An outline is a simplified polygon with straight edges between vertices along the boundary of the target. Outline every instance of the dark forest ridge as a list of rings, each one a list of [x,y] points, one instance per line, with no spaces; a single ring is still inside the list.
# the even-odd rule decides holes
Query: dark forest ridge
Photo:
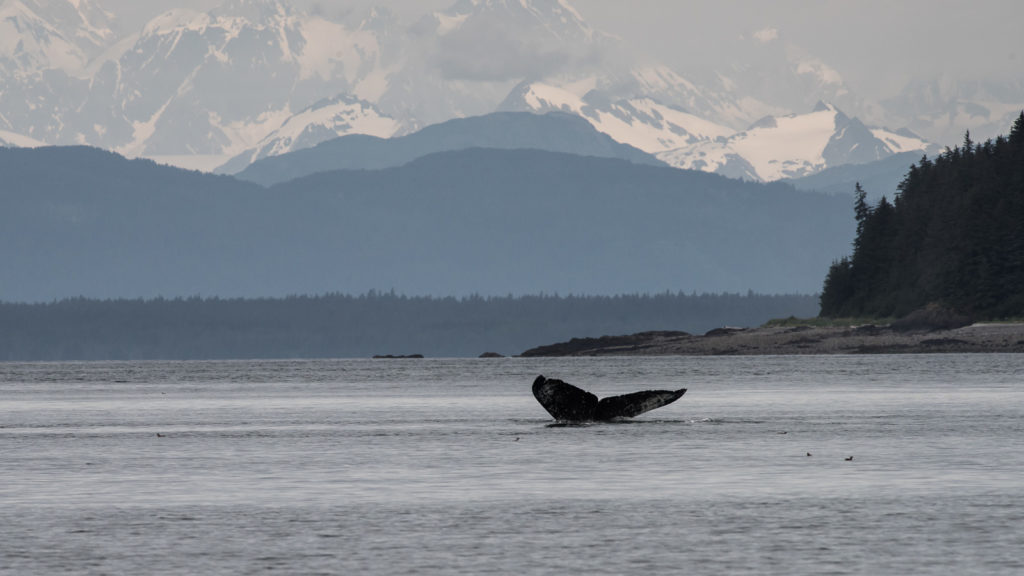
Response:
[[[852,257],[842,259],[831,265],[821,299],[823,316],[903,316],[926,305],[943,307],[977,318],[1024,317],[1024,111],[1006,136],[975,145],[967,133],[963,145],[947,151],[932,160],[925,158],[910,168],[893,201],[884,197],[875,205],[869,204],[859,184],[855,209],[857,232]]]

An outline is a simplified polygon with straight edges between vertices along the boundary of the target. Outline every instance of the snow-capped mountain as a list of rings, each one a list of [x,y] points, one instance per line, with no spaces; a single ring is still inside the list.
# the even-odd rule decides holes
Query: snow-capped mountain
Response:
[[[91,0],[50,0],[46,14],[29,9],[29,0],[7,0],[3,5],[3,25],[25,32],[0,34],[0,76],[11,89],[0,91],[0,127],[55,144],[88,143],[131,155],[196,154],[235,154],[254,146],[293,115],[325,97],[360,92],[361,82],[377,68],[378,45],[374,34],[293,10],[287,3],[276,0],[231,0],[206,13],[177,9],[161,14],[136,35],[120,38],[94,24],[98,17]],[[82,12],[77,27],[57,9],[68,5]],[[68,38],[96,46],[89,53]],[[72,31],[62,31],[52,23],[64,21]]]
[[[252,149],[256,155],[287,150],[271,135],[280,129],[289,133],[293,147],[312,140],[295,141],[295,135],[322,131],[303,122],[322,122],[306,109],[325,98],[340,101],[357,98],[377,107],[376,114],[399,122],[398,134],[455,117],[490,113],[539,61],[549,60],[549,70],[562,72],[589,56],[592,46],[605,37],[588,26],[565,0],[531,0],[523,3],[500,0],[460,1],[405,28],[385,9],[375,9],[354,26],[297,10],[284,0],[229,0],[207,13],[175,8],[156,17],[134,36],[118,37],[96,25],[91,0],[51,0],[45,15],[29,9],[34,0],[6,0],[3,10],[20,19],[2,39],[18,39],[20,30],[39,30],[30,36],[40,39],[30,53],[8,40],[11,65],[2,69],[4,80],[31,69],[35,74],[19,88],[0,95],[0,127],[57,144],[90,143],[131,156],[198,155],[235,155]],[[72,19],[60,15],[62,7],[76,7],[89,16],[62,31],[53,22],[71,23]],[[472,46],[482,41],[502,57],[497,62],[480,60]],[[70,37],[96,40],[88,52],[70,41]],[[391,130],[376,126],[370,133],[382,134]],[[346,123],[338,122],[333,128],[336,134]],[[62,76],[47,73],[67,69]]]
[[[110,98],[131,128],[129,137],[107,144],[129,155],[170,154],[231,154],[249,148],[283,124],[294,112],[304,109],[327,93],[332,95],[353,90],[364,62],[374,56],[377,48],[373,37],[318,18],[294,12],[287,4],[274,0],[233,0],[206,14],[172,10],[149,23],[131,50],[115,63],[104,67],[99,75],[115,77]]]
[[[655,155],[664,162],[677,167],[714,172],[730,177],[766,181],[807,176],[832,166],[867,163],[898,153],[911,151],[936,152],[934,147],[912,133],[905,131],[895,132],[880,128],[869,128],[855,118],[850,118],[831,104],[820,103],[809,113],[764,118],[742,131],[725,138],[701,142]]]
[[[314,146],[327,140],[350,134],[360,134],[388,138],[393,136],[402,128],[397,121],[383,114],[372,103],[346,96],[337,96],[317,103],[289,118],[255,147],[240,154],[219,168],[219,172],[234,173],[259,160]]]
[[[541,83],[528,83],[517,87],[503,105],[504,109],[543,112],[555,110],[577,114],[586,118],[598,130],[621,142],[632,145],[654,155],[671,166],[714,172],[731,177],[765,181],[806,176],[831,166],[866,163],[905,151],[936,151],[926,141],[908,131],[895,132],[881,128],[869,128],[855,118],[850,118],[833,105],[819,103],[811,113],[764,117],[741,132],[646,98],[635,98],[612,101],[596,89],[580,97],[569,89]]]
[[[605,90],[610,93],[631,97],[645,95],[657,101],[669,104],[712,122],[736,129],[744,128],[757,119],[770,115],[780,115],[790,112],[789,108],[772,105],[749,95],[743,95],[735,90],[734,86],[724,83],[720,87],[701,86],[663,65],[646,65],[630,69],[624,78],[613,82]]]
[[[104,50],[116,37],[110,26],[114,19],[96,6],[92,0],[55,0],[45,1],[23,0],[4,0],[0,5],[0,128],[40,141],[51,143],[78,143],[82,140],[63,136],[75,132],[80,116],[76,110],[89,95],[89,81],[86,68],[91,58]]]
[[[80,74],[90,60],[101,52],[114,40],[115,34],[111,28],[113,16],[100,8],[91,0],[58,0],[42,2],[35,0],[4,0],[0,5],[0,70],[12,75],[28,75],[42,70],[57,69],[73,75]]]
[[[642,97],[613,101],[595,89],[581,96],[574,93],[568,88],[535,82],[522,84],[513,91],[501,106],[503,110],[542,113],[553,111],[573,113],[584,117],[599,131],[622,143],[626,143],[652,154],[731,135],[733,130],[648,98]]]
[[[783,42],[777,31],[766,29],[743,38],[751,59],[706,78],[684,76],[665,66],[633,60],[620,40],[591,27],[567,0],[455,0],[452,6],[406,24],[384,8],[337,20],[293,8],[286,0],[227,0],[211,11],[170,10],[150,20],[143,29],[123,32],[100,0],[4,0],[0,7],[0,129],[46,144],[91,144],[132,156],[207,156],[210,168],[232,158],[232,171],[256,159],[292,151],[344,134],[401,135],[454,118],[483,115],[499,110],[564,111],[584,117],[600,131],[677,165],[760,179],[800,175],[840,161],[856,161],[919,146],[920,137],[869,129],[855,119],[810,121],[791,112],[809,109],[808,98],[823,99],[847,110],[865,109],[835,69]],[[937,127],[947,109],[937,106],[930,116],[903,114],[914,126]],[[1004,109],[991,106],[992,123],[1005,127]],[[771,116],[773,128],[752,121]],[[974,113],[963,100],[960,113]],[[791,140],[771,134],[801,134]]]

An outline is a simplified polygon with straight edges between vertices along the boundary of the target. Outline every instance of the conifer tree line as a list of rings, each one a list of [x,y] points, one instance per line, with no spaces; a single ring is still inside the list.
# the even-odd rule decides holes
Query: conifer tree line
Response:
[[[929,305],[938,305],[982,320],[1024,316],[1024,111],[1006,135],[977,145],[967,132],[962,146],[946,150],[932,161],[925,157],[908,171],[891,203],[885,196],[874,206],[868,204],[859,182],[856,187],[854,210],[857,226],[852,255],[834,262],[826,277],[820,300],[822,317],[899,317]]]

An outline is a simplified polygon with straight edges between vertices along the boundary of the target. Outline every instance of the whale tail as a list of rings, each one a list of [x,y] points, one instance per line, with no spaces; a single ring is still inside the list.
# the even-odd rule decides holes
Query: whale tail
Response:
[[[541,375],[536,378],[532,388],[535,399],[558,421],[569,421],[611,420],[615,418],[632,417],[669,404],[680,398],[687,392],[685,388],[674,391],[666,390],[650,390],[599,399],[593,394],[560,380],[546,378]]]

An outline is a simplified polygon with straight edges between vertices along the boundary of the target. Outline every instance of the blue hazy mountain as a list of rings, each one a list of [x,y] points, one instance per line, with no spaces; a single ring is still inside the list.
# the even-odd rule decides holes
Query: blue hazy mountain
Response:
[[[741,182],[710,174],[608,159],[534,150],[471,149],[431,154],[391,169],[323,172],[268,188],[226,177],[184,171],[89,148],[0,149],[0,257],[4,263],[0,286],[0,301],[45,301],[67,297],[125,297],[186,296],[257,297],[392,290],[410,295],[611,294],[671,291],[708,292],[812,293],[820,290],[827,266],[848,249],[854,226],[849,198],[798,191],[788,185]]]
[[[922,158],[922,152],[917,151],[897,154],[875,161],[862,164],[850,164],[832,167],[815,174],[787,181],[800,190],[815,191],[828,194],[840,194],[852,197],[858,181],[870,197],[876,199],[884,195],[891,200],[897,191],[897,187],[906,175],[910,167]]]
[[[266,185],[271,185],[318,172],[345,169],[377,169],[395,167],[431,153],[472,148],[518,149],[523,148],[628,160],[639,164],[664,165],[661,161],[634,147],[617,142],[607,135],[597,131],[590,123],[577,115],[555,112],[541,115],[527,112],[500,112],[486,115],[452,120],[429,126],[415,133],[388,139],[359,134],[348,135],[323,142],[317,146],[259,160],[247,166],[247,157],[235,158],[217,170],[223,173],[237,173],[238,178]]]

